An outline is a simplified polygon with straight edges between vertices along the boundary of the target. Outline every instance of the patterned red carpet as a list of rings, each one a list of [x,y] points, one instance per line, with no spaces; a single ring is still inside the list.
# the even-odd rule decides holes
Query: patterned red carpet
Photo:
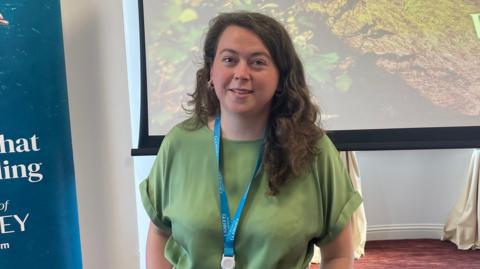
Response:
[[[354,269],[449,269],[480,269],[480,250],[458,250],[454,243],[438,240],[398,240],[370,241],[366,242],[365,257],[355,261]],[[319,265],[312,265],[310,269],[318,269]]]

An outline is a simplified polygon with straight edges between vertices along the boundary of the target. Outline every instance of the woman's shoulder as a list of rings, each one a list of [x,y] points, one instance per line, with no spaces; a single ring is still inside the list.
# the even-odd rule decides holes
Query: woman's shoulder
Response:
[[[318,166],[323,167],[322,169],[326,166],[332,167],[336,167],[343,164],[340,154],[335,145],[326,133],[324,133],[321,138],[318,139],[317,143],[316,154],[315,158],[314,163],[318,168]]]
[[[208,126],[196,125],[195,122],[190,118],[185,120],[174,125],[163,138],[160,145],[158,155],[166,155],[173,154],[177,151],[191,148],[192,144],[197,144],[204,142],[209,138]]]
[[[194,118],[189,118],[175,125],[174,125],[166,135],[165,135],[163,143],[173,144],[180,143],[184,143],[190,140],[194,140],[200,138],[207,137],[209,132],[208,127],[204,124],[197,122]]]
[[[334,144],[327,134],[327,133],[324,132],[321,137],[317,140],[316,146],[319,154],[323,153],[334,152],[338,152],[335,145]]]
[[[189,135],[206,127],[205,125],[199,122],[192,118],[188,118],[174,125],[166,135],[166,137],[173,137],[185,135]]]

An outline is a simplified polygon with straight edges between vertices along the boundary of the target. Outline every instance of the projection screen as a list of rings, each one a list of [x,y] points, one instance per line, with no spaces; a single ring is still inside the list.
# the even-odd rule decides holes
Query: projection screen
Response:
[[[142,118],[139,148],[154,154],[164,136],[172,126],[188,117],[183,108],[189,99],[187,94],[193,92],[195,81],[195,73],[201,64],[203,39],[210,19],[220,12],[243,10],[260,12],[274,17],[286,26],[306,69],[307,80],[315,100],[321,109],[321,125],[329,134],[340,150],[410,149],[431,148],[480,147],[480,1],[470,0],[381,1],[377,0],[281,1],[168,1],[140,0],[140,28],[143,52],[142,89]],[[141,150],[132,150],[134,154],[142,154]]]

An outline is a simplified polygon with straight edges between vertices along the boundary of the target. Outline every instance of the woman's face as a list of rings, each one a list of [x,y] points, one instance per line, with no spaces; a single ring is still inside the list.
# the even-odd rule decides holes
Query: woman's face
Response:
[[[237,26],[228,26],[223,32],[219,39],[213,64],[210,73],[210,77],[213,83],[216,94],[219,100],[222,115],[229,114],[239,116],[268,116],[270,109],[271,101],[277,89],[279,78],[279,72],[268,50],[260,39],[256,34],[245,28]]]

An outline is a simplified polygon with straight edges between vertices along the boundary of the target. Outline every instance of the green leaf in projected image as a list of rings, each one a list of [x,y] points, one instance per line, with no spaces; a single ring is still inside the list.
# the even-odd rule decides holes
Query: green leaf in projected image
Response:
[[[174,64],[181,64],[185,61],[189,59],[190,55],[188,52],[194,50],[198,45],[198,41],[203,33],[202,28],[200,27],[189,27],[185,24],[180,24],[180,23],[171,28],[177,33],[175,38],[167,36],[162,39],[164,40],[158,40],[154,45],[159,48],[151,52],[154,59],[159,59],[164,60],[170,62]]]
[[[181,23],[185,23],[190,22],[197,19],[198,18],[198,14],[197,13],[194,9],[188,8],[184,10],[183,10],[178,18]]]
[[[185,39],[188,40],[189,44],[202,45],[198,43],[204,33],[204,28],[202,27],[197,27],[192,29],[191,30],[189,36]]]
[[[314,81],[319,83],[333,81],[330,72],[336,68],[339,60],[338,54],[334,52],[321,55],[310,55],[304,56],[306,60],[304,65],[308,74]]]
[[[162,59],[173,63],[177,63],[185,61],[187,58],[187,56],[183,49],[179,48],[176,48],[172,46],[165,46],[158,50],[158,56]]]
[[[189,23],[181,24],[183,23],[178,23],[172,27],[172,31],[175,32],[175,38],[171,38],[171,42],[175,44],[175,46],[180,47],[185,51],[188,51],[195,47],[199,45],[201,37],[204,32],[204,28],[200,26],[196,26]]]
[[[156,116],[152,117],[152,123],[158,126],[161,126],[167,122],[173,117],[172,113],[155,113]]]
[[[242,3],[243,1],[243,4],[248,5],[252,5],[253,3],[253,1],[251,0],[246,0],[242,1],[238,1],[236,2],[241,2]]]
[[[418,12],[418,8],[420,5],[419,1],[415,0],[405,0],[403,4],[403,11],[413,11],[413,12],[417,10]]]
[[[177,21],[179,17],[178,14],[181,14],[182,10],[182,4],[180,3],[176,3],[179,1],[170,1],[170,3],[168,4],[164,4],[164,8],[160,11],[160,16],[162,19],[161,21],[165,22],[166,25],[169,25]]]
[[[318,26],[312,20],[314,19],[310,17],[299,17],[295,19],[298,21],[298,25],[308,29],[314,29]]]
[[[279,7],[277,4],[273,3],[269,3],[265,4],[259,7],[259,9],[275,9]]]
[[[352,81],[350,77],[345,73],[336,77],[335,85],[336,89],[337,89],[342,92],[346,92],[349,91],[352,85]]]
[[[324,54],[319,57],[320,58],[320,62],[327,65],[335,65],[338,63],[339,59],[339,57],[337,53],[336,52],[332,52],[330,53]]]
[[[229,11],[238,10],[252,10],[255,8],[255,4],[250,0],[241,1],[239,0],[235,0],[237,1],[233,1],[233,3],[232,10]]]

